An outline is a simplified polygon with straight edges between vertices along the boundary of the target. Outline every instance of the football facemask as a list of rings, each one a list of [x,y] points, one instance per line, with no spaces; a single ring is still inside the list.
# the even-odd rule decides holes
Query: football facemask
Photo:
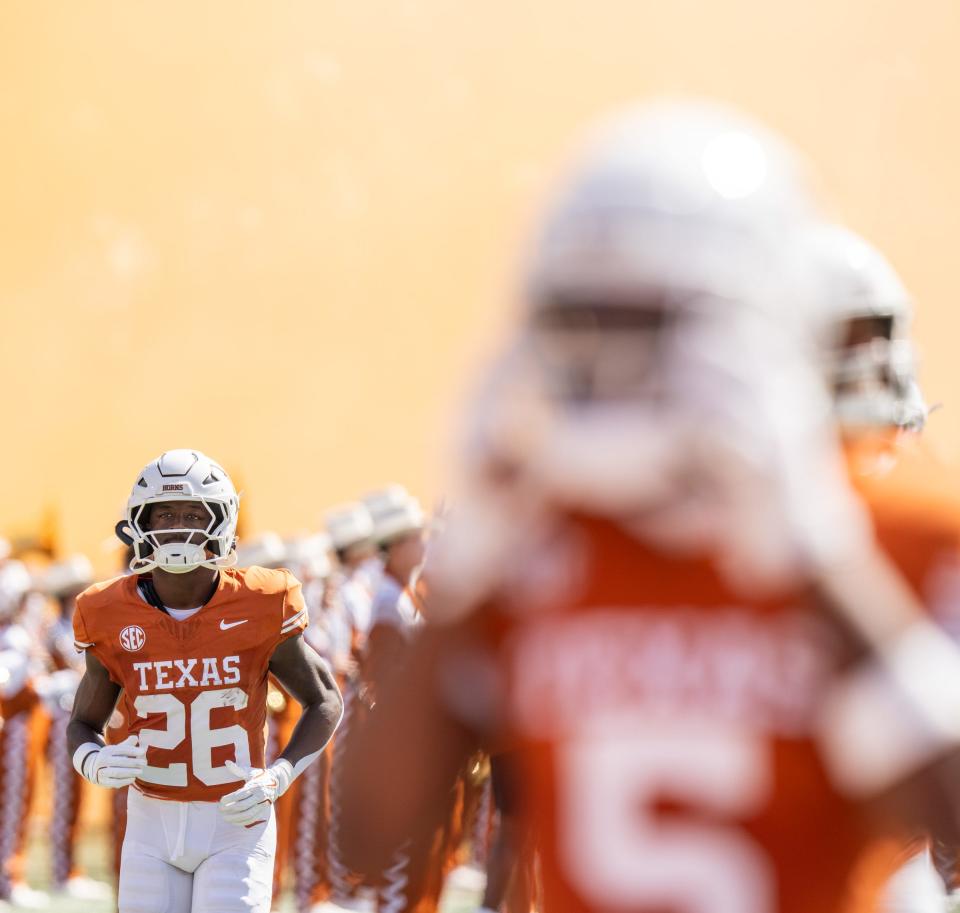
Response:
[[[152,507],[159,502],[146,502],[136,510],[131,526],[137,533],[134,542],[135,557],[131,563],[131,570],[138,574],[157,567],[169,573],[186,573],[200,566],[228,566],[221,562],[219,553],[220,541],[217,531],[223,524],[223,507],[219,503],[190,499],[188,503],[194,503],[200,506],[209,518],[203,529],[188,527],[164,527],[153,529],[144,528]],[[229,565],[235,564],[237,554],[233,552]]]
[[[912,314],[911,298],[887,258],[863,238],[843,226],[828,224],[813,227],[807,241],[819,284],[817,308],[822,312],[821,345],[825,351],[827,379],[833,390],[836,416],[842,429],[893,428],[920,431],[929,413],[916,377],[916,354],[908,332]]]

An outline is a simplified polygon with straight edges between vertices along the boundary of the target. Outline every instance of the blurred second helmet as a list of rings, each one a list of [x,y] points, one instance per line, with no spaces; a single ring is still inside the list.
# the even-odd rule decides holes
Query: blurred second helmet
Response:
[[[838,224],[822,224],[811,227],[805,240],[818,283],[818,304],[824,326],[822,333],[829,382],[833,390],[838,420],[844,429],[891,428],[922,430],[928,411],[916,377],[916,357],[909,333],[913,310],[910,296],[890,262],[862,236]]]

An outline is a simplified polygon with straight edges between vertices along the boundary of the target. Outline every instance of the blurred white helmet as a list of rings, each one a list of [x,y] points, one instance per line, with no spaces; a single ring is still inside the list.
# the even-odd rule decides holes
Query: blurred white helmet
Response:
[[[524,312],[513,344],[492,367],[468,416],[467,460],[474,478],[525,480],[524,493],[537,489],[551,502],[632,519],[639,534],[675,548],[718,548],[726,553],[728,566],[758,576],[765,565],[773,578],[820,553],[836,553],[837,540],[861,524],[839,522],[857,509],[842,491],[832,490],[822,501],[837,505],[830,521],[811,492],[841,477],[823,466],[833,458],[829,400],[814,341],[816,318],[807,304],[814,287],[799,241],[815,215],[803,162],[787,143],[744,116],[712,103],[657,103],[628,110],[594,131],[547,213],[523,282]]]
[[[186,573],[199,567],[220,568],[236,564],[235,545],[239,498],[232,482],[223,468],[201,452],[187,449],[166,451],[144,467],[133,486],[126,508],[126,519],[117,526],[118,536],[135,550],[129,569],[136,574],[157,568],[172,573]],[[203,530],[185,529],[147,530],[144,525],[151,505],[170,501],[193,501],[201,503],[209,515],[209,521]],[[184,541],[160,543],[157,536],[180,534]]]
[[[425,519],[419,502],[400,485],[391,485],[364,496],[363,501],[369,512],[373,522],[373,537],[379,545],[384,545],[401,536],[424,529]]]
[[[863,237],[840,225],[824,224],[811,227],[806,241],[819,285],[818,305],[822,311],[824,345],[828,361],[828,379],[833,389],[838,420],[848,430],[863,428],[900,428],[921,431],[928,412],[916,378],[916,358],[910,335],[913,302],[891,263]]]
[[[530,263],[527,299],[535,309],[562,304],[564,298],[601,300],[608,305],[637,306],[647,293],[707,293],[716,298],[755,296],[757,278],[743,273],[743,266],[754,267],[781,230],[791,228],[811,211],[805,171],[795,151],[766,129],[726,107],[705,102],[659,102],[626,110],[604,122],[590,136],[549,211]]]
[[[329,511],[325,518],[325,525],[333,547],[337,551],[372,542],[373,536],[373,521],[367,508],[364,504],[358,502],[342,505]]]
[[[804,319],[805,309],[784,307],[784,292],[792,287],[802,294],[802,259],[791,239],[813,214],[805,171],[798,156],[787,144],[762,127],[726,107],[700,102],[662,102],[626,110],[594,130],[548,211],[532,253],[524,283],[526,346],[549,397],[570,402],[657,396],[670,382],[666,375],[686,368],[691,338],[732,360],[738,358],[736,336],[765,330],[787,331],[773,324]]]
[[[87,557],[81,554],[77,554],[61,561],[56,562],[47,567],[40,577],[37,583],[37,589],[55,598],[61,597],[80,592],[94,582],[95,578],[93,566]]]
[[[274,532],[265,532],[259,536],[238,543],[237,550],[237,564],[242,567],[257,566],[268,568],[286,567],[287,553],[283,540]]]
[[[0,623],[9,622],[19,611],[27,594],[30,590],[32,582],[30,574],[24,564],[17,560],[9,560],[0,565]]]
[[[805,171],[795,151],[766,129],[726,107],[700,102],[661,102],[630,109],[602,123],[591,135],[548,211],[529,261],[523,287],[525,310],[516,344],[494,371],[507,389],[484,391],[483,400],[499,399],[494,408],[518,414],[507,434],[517,436],[521,451],[548,421],[580,422],[589,413],[591,428],[578,436],[592,439],[593,461],[617,454],[625,411],[634,416],[637,402],[675,412],[677,403],[724,398],[720,415],[753,408],[732,399],[740,389],[753,389],[776,360],[777,348],[809,346],[811,359],[817,354],[808,338],[809,309],[787,302],[803,295],[806,274],[796,240],[813,216]],[[609,444],[594,417],[608,414]]]

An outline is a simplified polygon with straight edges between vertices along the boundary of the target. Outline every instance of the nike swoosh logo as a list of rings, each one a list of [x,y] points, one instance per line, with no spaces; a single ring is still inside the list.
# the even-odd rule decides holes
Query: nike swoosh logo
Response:
[[[226,630],[245,623],[249,620],[244,620],[228,623],[224,620],[220,620],[220,630]]]

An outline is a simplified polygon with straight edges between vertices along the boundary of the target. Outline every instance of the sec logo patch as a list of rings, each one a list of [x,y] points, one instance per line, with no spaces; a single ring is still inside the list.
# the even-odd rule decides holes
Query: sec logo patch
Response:
[[[145,644],[146,638],[144,630],[139,625],[130,625],[121,630],[119,637],[120,643],[123,648],[130,652],[136,652],[143,648]]]

